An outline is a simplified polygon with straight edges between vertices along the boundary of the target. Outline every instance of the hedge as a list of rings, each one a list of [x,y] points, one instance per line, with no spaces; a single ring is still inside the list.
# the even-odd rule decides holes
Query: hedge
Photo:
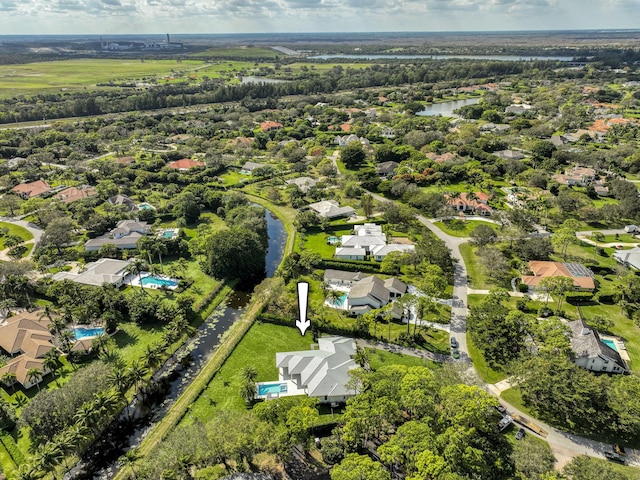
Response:
[[[311,329],[315,332],[343,336],[352,337],[356,335],[360,338],[371,339],[375,338],[368,332],[355,331],[351,328],[347,328],[334,325],[320,325],[313,323]],[[256,318],[260,321],[272,324],[290,327],[295,326],[295,320],[268,313],[262,313]]]
[[[350,271],[354,272],[375,273],[379,273],[380,269],[380,263],[376,262],[360,261],[354,261],[330,259],[323,259],[318,266],[323,269],[333,269]]]
[[[20,465],[26,461],[25,457],[23,453],[19,448],[10,434],[3,432],[0,436],[0,441],[3,445],[16,464]]]
[[[591,292],[567,292],[565,297],[567,302],[571,304],[585,303],[593,299],[594,294]]]

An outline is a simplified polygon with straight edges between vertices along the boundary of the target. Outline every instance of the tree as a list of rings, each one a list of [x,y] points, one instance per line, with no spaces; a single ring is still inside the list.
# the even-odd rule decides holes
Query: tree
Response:
[[[560,252],[563,256],[564,261],[566,261],[567,252],[568,246],[576,241],[576,232],[579,228],[579,223],[573,219],[567,219],[557,231],[555,231],[551,239],[553,246],[561,251]]]
[[[349,454],[337,465],[332,468],[330,472],[331,480],[390,480],[390,474],[381,464],[372,460],[367,456],[355,454]]]
[[[569,277],[557,276],[555,277],[545,277],[540,281],[540,285],[550,296],[556,296],[557,303],[556,314],[558,314],[561,310],[562,304],[564,300],[566,292],[573,290],[574,286],[573,279]],[[549,299],[547,296],[547,304]]]
[[[550,239],[542,237],[532,237],[534,238],[523,239],[519,239],[513,247],[513,249],[518,256],[524,261],[535,260],[547,261],[553,252],[553,246]]]
[[[224,230],[211,235],[207,242],[207,258],[204,265],[206,273],[220,279],[225,278],[237,278],[243,281],[256,280],[263,276],[265,271],[265,248],[256,233],[243,229],[234,229],[232,230]]]
[[[74,221],[69,217],[63,216],[52,220],[47,226],[41,239],[41,244],[45,247],[50,247],[55,248],[58,253],[60,253],[62,247],[72,242],[73,238],[73,233],[75,228]]]
[[[611,379],[610,392],[610,400],[609,405],[616,417],[616,422],[617,430],[629,438],[634,437],[640,429],[640,379],[635,375],[623,376],[619,375]]]
[[[493,228],[488,225],[480,224],[471,231],[469,235],[472,239],[472,243],[477,246],[482,247],[494,242],[496,239],[496,233]]]
[[[355,169],[361,165],[366,159],[366,154],[364,150],[362,145],[358,142],[353,141],[348,145],[341,148],[340,155],[340,159],[348,169]]]
[[[368,193],[367,193],[362,196],[361,203],[362,208],[364,213],[367,218],[370,218],[373,212],[374,205],[374,201],[372,195]]]
[[[173,214],[186,225],[195,224],[200,216],[200,210],[201,208],[197,198],[191,191],[182,191],[173,201]]]
[[[596,459],[583,455],[573,459],[570,463],[566,465],[563,471],[569,480],[591,480],[597,478],[611,480],[629,480],[629,477],[620,472],[611,465]]]
[[[38,368],[30,368],[27,372],[26,376],[27,380],[31,383],[35,382],[37,388],[40,392],[40,388],[39,384],[41,380],[42,376],[42,371]]]
[[[493,247],[487,247],[482,250],[482,254],[479,258],[479,262],[484,268],[490,278],[497,278],[508,272],[509,268],[507,261],[503,253],[497,247],[491,246]]]
[[[554,470],[555,462],[555,458],[548,444],[533,440],[527,435],[525,438],[515,444],[512,456],[517,471],[526,479],[540,480],[542,475]]]

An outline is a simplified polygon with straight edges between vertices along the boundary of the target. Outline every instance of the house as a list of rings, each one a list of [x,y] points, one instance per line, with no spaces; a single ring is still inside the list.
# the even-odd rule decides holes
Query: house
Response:
[[[629,368],[616,349],[603,342],[597,332],[589,328],[583,320],[575,320],[568,323],[570,329],[571,339],[571,345],[573,352],[573,360],[576,365],[591,371],[625,374],[629,374]]]
[[[329,269],[326,269],[324,275],[324,281],[327,285],[335,287],[349,287],[358,281],[365,277],[361,272],[353,272]]]
[[[125,195],[118,194],[109,198],[106,203],[117,206],[121,205],[125,206],[127,211],[134,211],[138,209],[135,201]]]
[[[334,138],[334,143],[341,147],[346,146],[353,142],[357,142],[363,145],[369,145],[369,140],[363,137],[359,137],[356,135],[352,134],[347,136],[338,136]]]
[[[44,357],[51,350],[55,349],[53,342],[53,337],[48,328],[48,319],[40,317],[40,310],[31,312],[24,312],[8,318],[6,323],[0,326],[0,346],[8,355],[12,356],[0,370],[0,379],[6,372],[15,374],[16,381],[26,389],[33,387],[50,371],[44,367]],[[40,376],[31,378],[28,374],[31,369],[37,369],[41,372]]]
[[[242,166],[240,173],[247,175],[251,175],[254,170],[267,166],[266,164],[248,161]]]
[[[51,188],[46,181],[42,180],[38,180],[33,182],[20,184],[12,188],[13,192],[25,199],[33,198],[44,194],[50,191]]]
[[[429,152],[425,154],[425,156],[437,163],[442,163],[452,161],[456,159],[456,155],[455,154],[450,152],[446,152],[442,154],[438,154],[434,152]]]
[[[640,270],[640,247],[635,247],[627,250],[618,250],[613,253],[613,258],[620,263],[628,267],[636,270]]]
[[[350,378],[348,372],[358,367],[353,358],[356,353],[356,345],[354,340],[350,338],[332,336],[318,338],[318,348],[314,350],[276,353],[276,363],[279,373],[279,382],[285,382],[290,381],[294,382],[298,390],[304,390],[308,396],[316,398],[322,403],[343,403],[357,393],[347,387]]]
[[[485,215],[491,215],[492,209],[488,204],[488,195],[482,192],[477,192],[470,194],[463,192],[456,197],[447,195],[447,203],[458,211],[466,213]]]
[[[360,236],[366,236],[377,235],[379,236],[384,235],[382,231],[382,226],[374,223],[366,223],[354,226],[353,231],[355,235]]]
[[[283,128],[283,124],[279,122],[270,121],[260,122],[260,128],[262,132],[267,132],[280,129]]]
[[[530,110],[531,110],[532,106],[527,104],[512,104],[505,108],[505,113],[509,113],[515,115],[521,115],[526,112]]]
[[[497,151],[493,152],[493,155],[503,159],[514,160],[521,160],[525,158],[526,158],[526,156],[520,152],[507,149],[509,150],[505,150]]]
[[[549,139],[550,142],[557,147],[560,147],[569,144],[569,139],[563,135],[557,134],[559,135],[552,135]]]
[[[61,271],[53,275],[52,279],[57,281],[68,280],[81,284],[97,286],[101,286],[105,283],[119,287],[123,284],[124,280],[128,274],[128,270],[130,263],[126,261],[108,258],[103,258],[93,262],[86,264],[82,272],[77,273],[65,272]]]
[[[82,186],[80,187],[70,187],[63,190],[54,195],[54,198],[64,203],[70,203],[87,198],[93,197],[97,195],[97,192],[95,188],[90,186]]]
[[[376,171],[381,177],[388,178],[393,176],[396,170],[399,166],[399,163],[394,161],[389,161],[378,164],[376,167]]]
[[[393,252],[410,253],[415,252],[415,245],[401,244],[390,244],[386,245],[374,246],[371,250],[371,255],[375,261],[382,261],[389,253]]]
[[[386,235],[382,233],[381,234],[371,235],[343,235],[341,238],[341,248],[353,248],[364,249],[368,255],[370,254],[373,247],[386,245]]]
[[[381,129],[380,136],[383,138],[391,139],[395,138],[396,134],[395,130],[393,128],[386,126],[385,126]]]
[[[141,237],[150,233],[150,227],[147,222],[132,220],[122,220],[117,223],[116,228],[106,234],[87,241],[84,246],[86,251],[95,251],[100,249],[103,245],[112,244],[119,249],[135,249],[138,241]]]
[[[120,157],[115,159],[115,162],[121,165],[129,165],[135,162],[135,158],[130,156],[126,156],[124,157]]]
[[[345,260],[365,260],[368,251],[364,248],[355,247],[337,247],[334,255],[336,259]]]
[[[384,281],[375,276],[368,276],[354,283],[351,287],[346,300],[346,306],[350,313],[357,315],[366,313],[374,309],[378,309],[386,305],[394,299],[406,293],[407,286],[399,280],[392,278]],[[399,308],[392,311],[393,318],[399,319],[403,316]]]
[[[594,182],[596,177],[596,170],[592,168],[582,167],[576,165],[572,168],[566,169],[563,174],[556,174],[552,175],[552,179],[563,185],[574,186],[579,186],[583,187]],[[601,184],[600,186],[605,186]]]
[[[181,159],[170,163],[166,166],[169,168],[181,171],[187,171],[193,168],[197,168],[205,166],[205,163],[200,161],[195,161],[190,159],[184,158],[186,159]]]
[[[343,217],[349,217],[355,214],[355,210],[351,206],[342,207],[334,200],[325,200],[308,205],[309,208],[317,213],[320,217],[328,219]]]
[[[299,188],[302,193],[306,194],[310,188],[317,186],[317,181],[310,177],[299,177],[297,178],[286,180],[286,184],[295,184]]]
[[[560,276],[573,279],[575,290],[592,291],[595,289],[594,276],[593,272],[581,264],[575,263],[566,263],[547,261],[535,261],[531,260],[528,264],[529,269],[533,275],[525,275],[521,276],[522,283],[528,285],[530,289],[534,290],[538,289],[541,281],[545,278]]]
[[[236,137],[229,142],[229,145],[234,146],[236,146],[248,148],[252,146],[255,140],[254,138],[248,137]]]

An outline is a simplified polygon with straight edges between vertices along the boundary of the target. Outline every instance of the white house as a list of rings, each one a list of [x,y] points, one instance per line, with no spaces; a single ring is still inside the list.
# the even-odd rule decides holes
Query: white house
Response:
[[[640,247],[636,247],[626,250],[621,250],[614,252],[613,257],[617,261],[623,265],[627,266],[636,270],[640,270]]]
[[[57,281],[68,280],[78,283],[88,285],[101,286],[106,283],[118,287],[122,285],[125,278],[128,274],[127,270],[130,264],[126,261],[108,258],[102,258],[95,262],[88,263],[85,267],[82,272],[78,273],[65,272],[61,271],[53,275],[52,279]]]
[[[622,373],[629,373],[628,366],[621,357],[618,351],[603,342],[596,331],[591,329],[581,320],[568,322],[571,332],[571,344],[573,352],[573,360],[576,365],[591,371],[599,372]]]
[[[297,178],[286,180],[286,184],[295,184],[299,188],[302,193],[306,194],[310,188],[316,186],[317,182],[316,180],[310,177],[299,177]]]
[[[330,219],[342,217],[348,217],[355,214],[355,210],[351,206],[342,207],[334,200],[325,200],[308,205],[309,208],[317,213],[319,217]]]
[[[324,274],[324,281],[327,285],[335,287],[349,287],[358,281],[366,277],[360,272],[352,272],[339,270],[327,269]]]
[[[95,251],[100,249],[103,245],[112,244],[119,249],[135,249],[138,241],[141,237],[151,232],[150,227],[147,222],[131,220],[122,220],[117,223],[116,228],[106,234],[87,241],[84,246],[86,251]]]
[[[375,276],[370,276],[362,279],[353,284],[347,296],[347,307],[350,312],[357,315],[366,313],[371,310],[380,308],[388,304],[389,302],[405,293],[407,288],[405,284],[397,279],[391,278],[384,281]],[[401,318],[402,314],[399,310],[394,310],[393,315],[397,319]]]
[[[365,223],[363,224],[354,226],[353,230],[355,235],[361,236],[370,235],[383,235],[382,229],[381,225],[376,224],[372,223]]]
[[[354,248],[365,249],[367,254],[371,253],[372,248],[376,246],[382,246],[386,245],[386,234],[380,234],[378,235],[343,235],[341,238],[341,244],[342,248]]]
[[[389,253],[394,252],[399,252],[406,253],[415,252],[415,245],[399,244],[390,244],[384,245],[374,246],[371,250],[371,254],[374,260],[378,261],[382,261]]]
[[[364,260],[367,254],[366,248],[346,247],[336,247],[335,257],[338,259],[345,260]]]
[[[353,142],[359,143],[363,145],[369,145],[369,140],[363,137],[359,137],[354,134],[346,136],[339,136],[335,138],[334,143],[339,146],[346,146]]]
[[[332,336],[318,338],[318,350],[286,352],[276,353],[276,365],[279,370],[279,382],[293,381],[298,389],[306,391],[308,396],[316,398],[322,403],[343,403],[357,393],[347,388],[349,380],[348,370],[358,368],[353,358],[356,353],[356,345],[354,340],[349,338]]]

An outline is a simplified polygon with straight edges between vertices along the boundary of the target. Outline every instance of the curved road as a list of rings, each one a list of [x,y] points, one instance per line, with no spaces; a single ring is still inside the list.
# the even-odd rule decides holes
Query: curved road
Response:
[[[41,238],[44,233],[44,230],[37,226],[18,217],[0,217],[0,221],[13,224],[24,228],[30,232],[34,238],[23,243],[27,244],[34,243],[34,247],[25,258],[30,258],[33,254],[35,247],[40,242]]]
[[[469,357],[466,337],[467,297],[467,287],[468,283],[466,267],[459,248],[461,244],[468,242],[469,238],[454,237],[447,234],[434,225],[431,220],[419,215],[417,219],[447,245],[451,252],[453,258],[457,260],[454,271],[453,302],[451,314],[451,334],[458,340],[460,355],[458,362],[466,363],[475,375],[475,370]],[[604,458],[603,451],[611,451],[611,445],[577,436],[569,433],[560,431],[535,419],[532,420],[549,433],[545,439],[549,444],[557,460],[557,467],[562,468],[571,458],[581,455],[586,455],[599,458]],[[640,454],[639,450],[626,449],[629,465],[640,466]],[[482,383],[486,391],[500,398],[501,389],[493,385]],[[526,418],[531,417],[501,399],[501,403],[505,405],[510,413],[517,413]],[[373,198],[381,202],[387,202],[391,200],[372,193]]]

